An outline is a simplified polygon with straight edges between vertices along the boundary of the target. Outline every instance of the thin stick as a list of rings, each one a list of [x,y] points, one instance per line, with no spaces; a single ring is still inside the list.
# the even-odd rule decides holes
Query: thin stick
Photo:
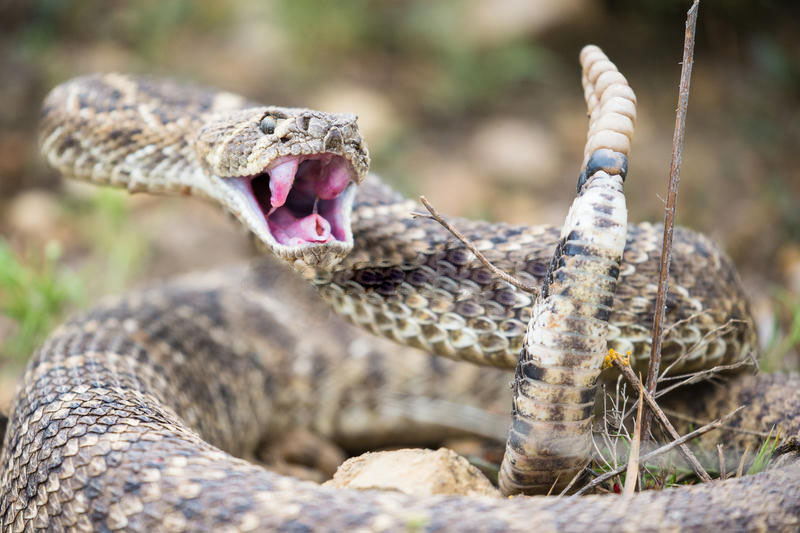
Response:
[[[431,218],[440,224],[465,246],[469,251],[473,253],[480,262],[497,276],[509,283],[526,292],[535,296],[539,291],[538,287],[528,285],[495,266],[476,248],[474,244],[470,241],[439,214],[437,210],[432,206],[424,196],[420,196],[420,201],[430,213],[430,215],[412,212],[411,215],[415,217]]]
[[[709,431],[718,427],[745,407],[740,406],[729,414],[683,436],[676,440],[662,446],[640,457],[640,463],[645,463],[653,458],[666,452]],[[576,492],[573,496],[577,496],[615,476],[625,471],[628,465],[623,465],[613,470],[608,472],[596,478]]]
[[[681,380],[678,382],[682,385],[685,385],[699,381],[707,374],[712,374],[734,369],[747,365],[752,363],[748,358],[731,364],[725,365],[718,365],[709,369],[702,370],[683,374],[679,374],[659,377],[658,382],[661,383]],[[659,389],[656,397],[663,395],[665,389]]]
[[[721,443],[717,445],[718,457],[719,461],[720,479],[724,481],[727,477],[726,468],[726,464],[723,449],[723,444]]]
[[[690,348],[686,350],[662,371],[659,378],[659,382],[664,379],[669,379],[668,375],[672,368],[681,362],[686,358],[691,355],[705,343],[708,343],[713,340],[717,339],[730,332],[737,323],[742,324],[745,322],[738,319],[730,319],[724,324],[713,329],[708,332],[699,340],[693,344]],[[665,330],[663,335],[666,336],[670,330],[678,325],[683,321],[678,321]],[[692,316],[699,316],[697,314]]]
[[[611,362],[617,367],[625,378],[635,387],[639,389],[640,393],[640,399],[643,396],[649,407],[656,415],[662,426],[673,439],[680,439],[679,435],[651,394],[645,388],[641,381],[633,372],[629,365],[621,361],[619,357],[610,357]],[[706,482],[710,482],[711,478],[688,447],[682,444],[679,449],[700,479]]]
[[[556,485],[560,476],[560,474],[559,474],[554,481],[546,495],[546,496],[550,496]]]
[[[681,375],[674,376],[658,377],[658,383],[680,379],[681,381],[664,388],[659,389],[652,397],[657,400],[675,389],[680,387],[702,381],[709,381],[715,383],[714,379],[719,372],[730,370],[751,364],[752,360],[743,360],[730,365],[719,365],[709,369]],[[692,421],[698,423],[703,423],[703,421],[693,419],[673,410],[662,408],[663,411],[673,417]],[[638,401],[634,401],[630,409],[624,412],[622,418],[627,419],[638,406]],[[740,430],[737,428],[728,428],[735,431],[744,433],[760,435],[765,437],[767,433],[756,433]]]
[[[647,390],[652,394],[656,391],[658,370],[660,365],[663,336],[663,327],[668,287],[668,279],[671,260],[675,211],[685,130],[685,122],[688,105],[697,15],[700,0],[695,0],[688,12],[685,30],[685,36],[679,92],[679,104],[677,109],[673,143],[665,218],[661,260],[657,298],[653,324],[651,349],[647,380]],[[643,431],[646,436],[650,425],[651,416],[648,411],[643,423]]]
[[[736,363],[728,365],[718,365],[713,368],[702,371],[698,371],[684,376],[679,376],[669,377],[665,379],[682,379],[682,380],[658,391],[654,397],[658,398],[677,388],[705,380],[708,376],[722,371],[735,369],[750,364],[750,360],[743,360]]]
[[[723,425],[721,428],[730,432],[755,436],[766,438],[770,435],[765,432],[758,431],[740,428],[741,427]],[[663,411],[671,416],[671,417],[676,418],[690,422],[694,424],[702,424],[704,421],[695,417],[692,417],[678,411],[664,408]]]
[[[583,469],[579,470],[573,477],[566,487],[562,490],[556,498],[560,498],[568,492],[577,481],[577,480],[581,478],[587,470],[591,472],[591,469],[588,469],[588,466]],[[555,482],[554,485],[555,487]],[[552,491],[552,486],[551,489]]]
[[[604,400],[603,419],[604,430],[602,434],[607,446],[611,453],[611,457],[615,468],[617,467],[617,445],[618,439],[615,439],[612,444],[608,424],[608,416],[609,410],[607,406],[607,397],[604,393],[603,400]],[[621,379],[618,379],[615,390],[614,409],[619,413],[618,404],[619,391]],[[625,404],[626,405],[627,396],[623,396]],[[623,413],[624,411],[624,405],[623,407]]]
[[[642,414],[644,387],[639,386],[639,403],[633,437],[631,441],[631,446],[629,454],[628,465],[626,472],[626,478],[623,490],[623,496],[632,496],[634,493],[638,476],[642,421]]]
[[[750,445],[748,444],[745,449],[740,460],[737,470],[736,475],[737,478],[742,477],[743,474],[745,461],[750,449]]]
[[[609,468],[613,468],[613,467],[606,458],[605,454],[601,451],[597,443],[594,433],[592,433],[592,443],[595,451],[595,455],[598,461],[602,460],[604,466]],[[571,488],[571,483],[577,480],[578,476],[588,469],[588,465],[586,468],[574,476],[572,481],[568,488]],[[567,491],[566,488],[561,492],[560,496],[564,495]]]

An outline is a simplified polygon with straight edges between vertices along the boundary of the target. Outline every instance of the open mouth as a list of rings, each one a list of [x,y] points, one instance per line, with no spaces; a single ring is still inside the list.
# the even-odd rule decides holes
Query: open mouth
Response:
[[[279,244],[291,246],[347,240],[344,204],[351,195],[346,193],[354,172],[351,165],[344,157],[331,153],[309,155],[285,156],[272,161],[265,171],[253,177],[240,178],[248,184],[252,195],[265,218],[271,235]]]

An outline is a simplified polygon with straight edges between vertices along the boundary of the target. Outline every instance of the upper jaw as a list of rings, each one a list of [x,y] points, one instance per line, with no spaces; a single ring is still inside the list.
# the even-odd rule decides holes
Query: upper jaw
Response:
[[[217,178],[228,192],[223,204],[275,255],[299,267],[331,268],[352,250],[353,240],[350,217],[359,176],[350,162],[344,156],[331,152],[277,157],[267,165],[263,172],[252,176]]]

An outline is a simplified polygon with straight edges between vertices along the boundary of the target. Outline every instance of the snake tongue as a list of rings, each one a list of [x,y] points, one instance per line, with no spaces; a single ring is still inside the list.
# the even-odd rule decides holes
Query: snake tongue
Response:
[[[292,187],[298,166],[298,158],[292,157],[268,170],[270,179],[269,184],[271,194],[270,199],[270,203],[273,209],[284,205]]]
[[[269,219],[270,228],[277,241],[286,245],[295,245],[313,242],[321,243],[333,240],[330,222],[315,212],[305,217],[295,217],[287,208],[277,209]]]

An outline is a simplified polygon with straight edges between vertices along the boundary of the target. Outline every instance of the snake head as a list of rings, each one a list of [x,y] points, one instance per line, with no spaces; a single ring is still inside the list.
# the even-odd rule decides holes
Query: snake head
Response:
[[[281,258],[298,267],[331,268],[350,252],[353,242],[350,218],[356,186],[366,177],[369,165],[368,150],[358,130],[356,115],[326,113],[302,108],[256,107],[211,116],[197,134],[194,144],[197,157],[212,181],[210,194],[241,221],[256,237],[259,243]]]

